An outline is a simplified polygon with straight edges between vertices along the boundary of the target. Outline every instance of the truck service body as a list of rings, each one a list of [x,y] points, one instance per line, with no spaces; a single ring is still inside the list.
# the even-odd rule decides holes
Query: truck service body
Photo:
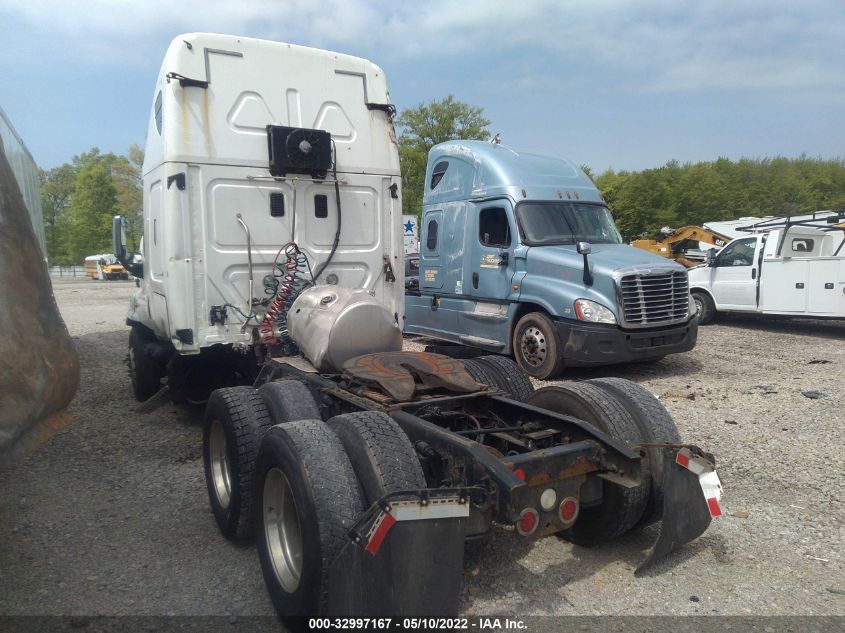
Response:
[[[845,214],[828,214],[823,217],[792,222],[787,219],[768,220],[745,227],[746,236],[732,240],[718,254],[710,255],[707,263],[690,270],[691,291],[705,322],[712,320],[718,312],[755,313],[766,315],[821,318],[845,318],[845,235],[842,231]]]
[[[691,310],[686,270],[675,263],[624,244],[598,190],[580,168],[564,160],[515,151],[502,145],[473,141],[450,141],[434,147],[429,154],[423,206],[419,295],[406,297],[406,332],[438,338],[516,357],[522,367],[536,377],[549,378],[565,366],[592,366],[658,358],[694,347],[698,325]],[[531,314],[543,314],[543,319],[522,328],[520,321]],[[585,258],[578,250],[578,242],[589,242],[591,253]],[[552,365],[543,353],[559,356]],[[551,331],[542,325],[552,323]]]
[[[513,526],[518,538],[533,539],[558,534],[581,544],[598,544],[657,520],[662,525],[646,565],[699,536],[719,512],[720,486],[712,455],[682,441],[669,414],[651,394],[631,382],[612,378],[535,390],[527,376],[508,357],[492,356],[463,361],[438,354],[402,351],[404,273],[398,157],[385,78],[378,66],[346,55],[230,36],[191,34],[175,38],[168,50],[154,94],[144,178],[144,265],[128,262],[121,218],[114,218],[115,253],[144,281],[130,303],[129,364],[136,396],[151,406],[165,367],[170,390],[189,378],[207,397],[203,435],[203,461],[211,511],[222,533],[232,541],[254,537],[267,590],[280,616],[456,614],[459,606],[465,539],[485,536],[494,521]],[[238,365],[239,356],[252,362],[222,379],[201,370],[208,365]],[[611,286],[597,283],[593,298],[605,297]],[[481,262],[491,261],[490,252],[477,251]]]

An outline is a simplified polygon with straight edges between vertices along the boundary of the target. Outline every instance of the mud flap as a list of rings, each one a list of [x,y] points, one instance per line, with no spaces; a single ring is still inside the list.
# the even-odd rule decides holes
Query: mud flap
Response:
[[[645,560],[640,564],[635,573],[639,574],[656,562],[663,559],[670,553],[704,533],[713,517],[722,514],[718,504],[721,488],[712,456],[693,447],[679,449],[663,449],[663,510],[659,536]]]
[[[372,506],[359,520],[350,532],[350,540],[329,568],[327,616],[453,616],[458,613],[463,567],[465,525],[469,515],[469,496],[460,494],[454,489],[442,489],[411,497],[403,493],[392,494]]]

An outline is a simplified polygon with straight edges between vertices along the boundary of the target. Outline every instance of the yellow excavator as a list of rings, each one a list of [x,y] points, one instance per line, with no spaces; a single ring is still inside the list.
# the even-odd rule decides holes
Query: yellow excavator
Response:
[[[703,263],[687,256],[686,250],[690,247],[692,242],[702,242],[722,248],[733,238],[699,226],[685,226],[677,229],[665,227],[661,230],[662,239],[643,239],[632,241],[633,246],[676,261],[687,267],[692,267]]]

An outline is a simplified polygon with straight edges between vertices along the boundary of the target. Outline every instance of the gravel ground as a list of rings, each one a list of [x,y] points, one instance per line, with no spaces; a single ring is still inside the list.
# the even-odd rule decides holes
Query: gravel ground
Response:
[[[735,318],[701,329],[696,350],[649,365],[636,365],[569,374],[570,380],[612,374],[637,381],[659,396],[675,418],[684,438],[715,453],[725,490],[725,516],[715,521],[707,533],[638,579],[632,573],[654,536],[653,527],[598,549],[585,549],[551,538],[530,545],[514,537],[511,530],[497,527],[489,539],[466,546],[463,608],[467,613],[550,614],[845,614],[843,478],[845,473],[842,380],[845,361],[845,323],[773,322]],[[149,615],[245,615],[272,614],[253,546],[232,546],[219,535],[208,507],[202,471],[200,409],[168,404],[151,414],[136,414],[124,363],[127,334],[123,321],[132,283],[56,280],[56,297],[82,358],[82,385],[70,410],[75,422],[0,477],[0,614]],[[828,397],[810,400],[801,393],[823,391]]]

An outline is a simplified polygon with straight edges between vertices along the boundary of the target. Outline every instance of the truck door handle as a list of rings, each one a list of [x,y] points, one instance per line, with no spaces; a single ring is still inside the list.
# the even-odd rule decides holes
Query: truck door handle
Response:
[[[756,269],[752,269],[751,276],[752,279],[756,279]]]
[[[505,252],[501,252],[503,253],[500,253],[500,257],[499,266],[507,266],[509,263],[509,253]]]
[[[474,272],[472,275],[472,284],[474,289],[478,289],[479,277],[478,273]]]

